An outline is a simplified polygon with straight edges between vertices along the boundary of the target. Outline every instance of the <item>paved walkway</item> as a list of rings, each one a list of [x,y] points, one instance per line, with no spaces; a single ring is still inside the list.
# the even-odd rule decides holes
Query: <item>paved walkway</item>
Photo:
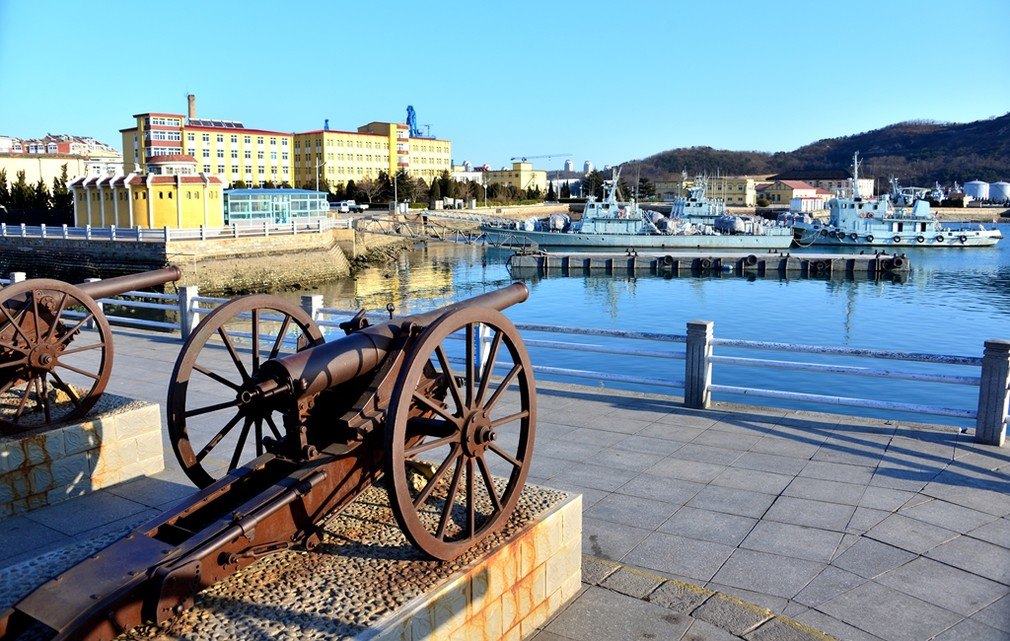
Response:
[[[588,388],[543,385],[540,391],[532,482],[583,494],[586,590],[534,636],[540,641],[563,639],[808,639],[814,636],[804,625],[842,639],[908,641],[1010,639],[1010,450],[972,444],[971,436],[952,429],[822,414],[722,405],[707,412],[684,410],[677,400]],[[0,523],[0,565],[7,565],[45,550],[140,521],[193,490],[179,471],[166,441],[166,472]],[[116,330],[116,366],[109,391],[161,403],[180,342],[172,337]]]

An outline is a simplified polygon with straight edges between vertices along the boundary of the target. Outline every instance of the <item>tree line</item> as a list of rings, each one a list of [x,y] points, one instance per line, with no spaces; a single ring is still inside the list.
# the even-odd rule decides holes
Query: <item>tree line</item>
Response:
[[[13,182],[9,182],[5,168],[0,170],[0,222],[18,225],[23,224],[36,225],[43,224],[57,226],[65,224],[73,226],[73,196],[68,187],[68,174],[67,165],[63,164],[61,170],[61,174],[53,179],[52,189],[40,178],[34,185],[27,182],[25,171],[18,171]]]

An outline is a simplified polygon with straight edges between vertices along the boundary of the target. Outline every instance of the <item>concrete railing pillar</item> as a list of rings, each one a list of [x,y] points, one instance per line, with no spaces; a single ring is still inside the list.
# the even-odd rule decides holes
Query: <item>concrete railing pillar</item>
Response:
[[[85,323],[85,327],[89,329],[95,329],[95,319],[91,318]],[[104,314],[104,304],[96,299],[96,304],[99,310]],[[103,279],[99,278],[87,278],[83,281],[88,283],[93,282],[97,282]]]
[[[26,280],[26,272],[14,271],[16,272],[10,272],[9,277],[11,284],[22,282]]]
[[[711,400],[710,388],[712,376],[712,368],[709,358],[712,353],[712,340],[714,323],[710,321],[688,321],[687,329],[684,406],[700,410],[709,408]]]
[[[323,307],[323,297],[320,293],[313,295],[302,295],[300,304],[302,308],[313,320],[317,320],[319,314],[319,310]]]
[[[196,302],[194,299],[199,296],[198,286],[194,285],[185,285],[178,288],[179,296],[179,318],[181,335],[183,340],[186,340],[195,329],[199,322],[199,315],[193,311],[194,306]]]
[[[987,340],[984,344],[984,350],[976,421],[975,442],[985,444],[1003,446],[1005,439],[1010,383],[1010,340]]]

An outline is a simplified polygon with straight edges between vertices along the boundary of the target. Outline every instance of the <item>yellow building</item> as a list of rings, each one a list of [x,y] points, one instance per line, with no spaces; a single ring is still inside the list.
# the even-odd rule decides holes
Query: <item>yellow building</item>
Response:
[[[152,157],[186,154],[195,158],[199,172],[221,176],[228,184],[242,181],[249,185],[258,185],[270,181],[278,185],[292,181],[290,160],[293,134],[259,129],[249,129],[234,121],[199,119],[195,117],[195,103],[191,101],[189,118],[181,114],[159,113],[135,114],[136,126],[122,130],[124,166],[134,171],[140,171]]]
[[[784,205],[788,206],[793,198],[815,198],[818,194],[818,189],[802,181],[794,180],[776,180],[776,181],[760,190],[759,197],[767,200],[770,205]]]
[[[751,177],[716,177],[708,179],[708,187],[706,191],[706,197],[713,199],[721,199],[727,206],[744,207],[755,207],[757,196],[755,179]]]
[[[350,180],[376,179],[381,171],[390,176],[403,169],[414,177],[420,177],[430,184],[432,180],[451,168],[451,141],[431,138],[410,138],[407,124],[372,122],[354,132],[324,129],[294,134],[294,177],[296,186],[315,186],[317,178],[333,185],[344,184]]]
[[[196,162],[192,157],[173,155],[149,160],[147,165],[156,170],[146,174],[131,173],[127,175],[81,177],[70,182],[69,187],[73,195],[75,226],[109,226],[155,228],[220,227],[224,225],[222,180],[216,176],[195,172]]]
[[[325,129],[296,134],[246,127],[239,121],[196,118],[195,97],[189,96],[189,115],[153,112],[134,115],[135,126],[121,130],[124,162],[127,171],[142,171],[150,157],[185,154],[196,158],[198,172],[218,175],[229,185],[241,180],[248,186],[260,186],[267,182],[298,187],[316,184],[317,180],[334,185],[376,177],[381,170],[391,175],[402,169],[429,182],[451,167],[451,141],[431,138],[410,138],[407,124],[372,122],[354,132]]]
[[[509,184],[521,190],[538,189],[543,193],[547,191],[547,172],[543,170],[534,170],[531,162],[513,162],[512,169],[491,170],[483,172],[488,185],[497,184]]]

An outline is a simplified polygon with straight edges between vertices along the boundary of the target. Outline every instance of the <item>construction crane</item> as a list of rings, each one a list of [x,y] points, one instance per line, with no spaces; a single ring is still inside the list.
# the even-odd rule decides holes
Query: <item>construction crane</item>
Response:
[[[518,160],[524,162],[528,160],[541,159],[545,158],[550,159],[554,157],[571,156],[572,154],[568,152],[562,152],[560,153],[544,154],[540,155],[530,156],[512,157],[510,160],[514,162]]]

